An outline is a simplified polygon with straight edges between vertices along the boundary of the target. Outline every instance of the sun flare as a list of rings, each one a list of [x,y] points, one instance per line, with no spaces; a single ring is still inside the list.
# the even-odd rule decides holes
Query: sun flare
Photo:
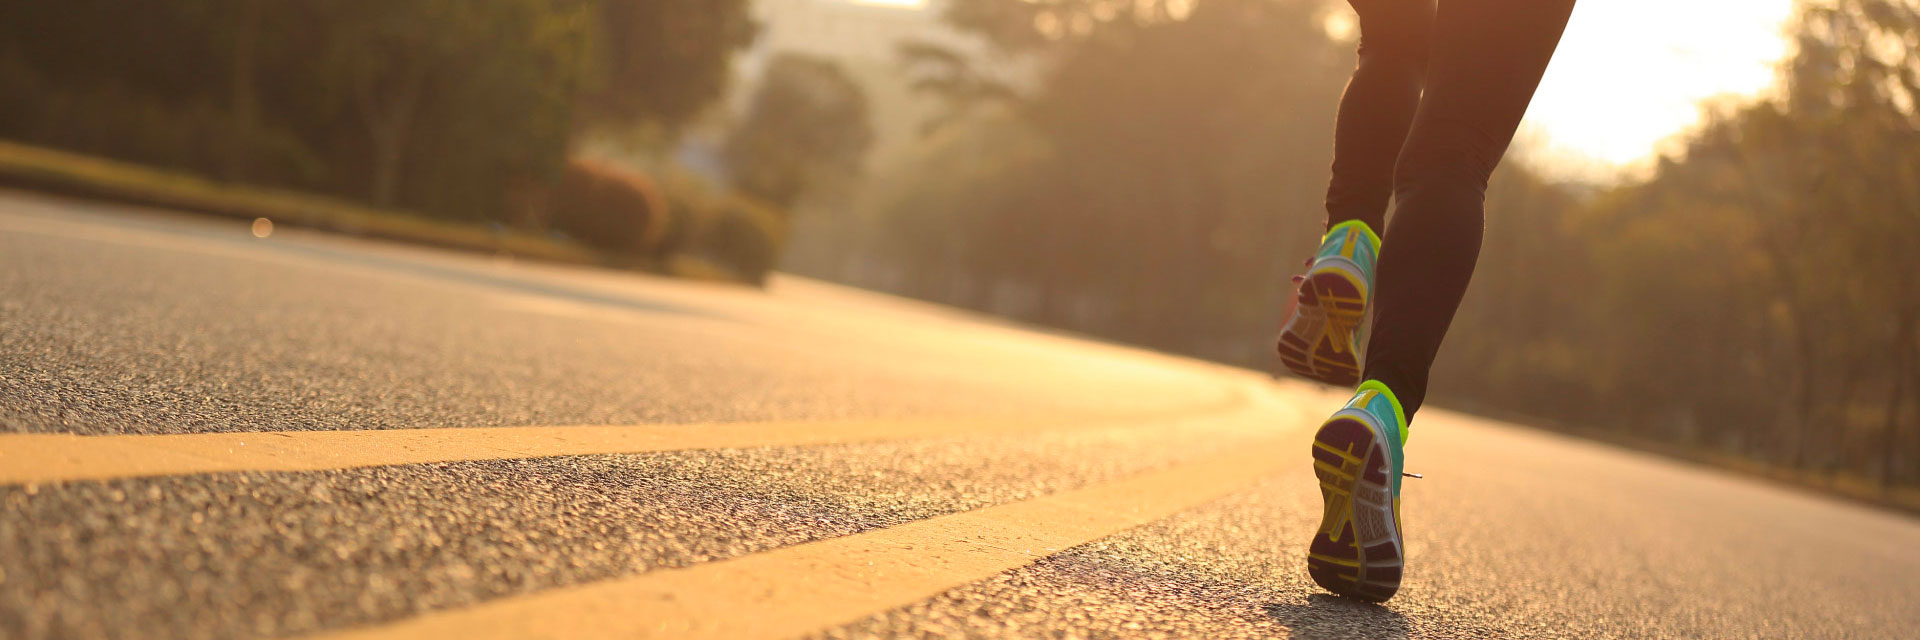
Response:
[[[1702,102],[1722,97],[1749,97],[1767,92],[1774,82],[1774,65],[1789,52],[1782,30],[1792,10],[1793,0],[1693,0],[1682,3],[1659,0],[1610,0],[1577,4],[1565,36],[1533,102],[1525,128],[1542,160],[1577,165],[1625,166],[1653,157],[1664,141],[1697,123]]]

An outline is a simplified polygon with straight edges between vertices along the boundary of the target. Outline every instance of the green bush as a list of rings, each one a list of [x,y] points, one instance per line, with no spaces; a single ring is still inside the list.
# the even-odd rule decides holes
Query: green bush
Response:
[[[734,271],[741,281],[763,285],[767,276],[776,265],[786,239],[787,223],[781,212],[763,203],[741,195],[730,195],[714,200],[712,208],[701,217],[701,226],[692,233],[690,252]]]
[[[674,215],[674,223],[667,228],[661,241],[660,252],[663,256],[685,255],[694,250],[698,233],[708,227],[718,208],[716,204],[723,196],[723,192],[705,178],[682,167],[670,163],[648,164],[648,171],[657,181],[669,209]]]
[[[219,179],[247,178],[252,182],[274,186],[305,187],[321,183],[327,167],[297,136],[262,123],[245,132],[235,125],[231,112],[205,99],[168,102],[111,79],[83,82],[51,83],[15,56],[0,53],[0,96],[0,138],[165,168],[194,170]],[[231,175],[242,168],[247,176]]]
[[[517,182],[550,182],[565,163],[577,93],[593,70],[594,3],[568,0],[325,0],[146,2],[63,0],[56,2],[0,2],[0,137],[254,185],[294,188],[360,200],[377,208],[403,208],[446,219],[486,223],[503,219],[508,189]]]
[[[576,158],[568,162],[550,197],[550,227],[592,247],[622,255],[655,257],[659,254],[669,226],[668,203],[652,180],[641,173],[602,161]]]

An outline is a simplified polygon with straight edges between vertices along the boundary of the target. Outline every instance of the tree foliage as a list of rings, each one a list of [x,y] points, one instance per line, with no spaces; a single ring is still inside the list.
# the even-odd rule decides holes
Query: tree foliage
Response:
[[[1027,51],[1043,60],[1036,89],[1017,98],[979,101],[993,105],[926,140],[925,171],[903,174],[877,187],[867,207],[884,235],[875,251],[912,264],[909,287],[917,292],[1093,332],[1238,361],[1253,357],[1265,348],[1230,338],[1270,330],[1281,307],[1278,286],[1298,258],[1282,258],[1273,247],[1310,244],[1317,216],[1303,195],[1324,185],[1334,105],[1351,59],[1316,27],[1323,2],[1300,0],[1219,1],[1197,4],[1175,18],[1162,11],[1111,13],[1084,3],[1026,3],[1019,0],[969,0],[949,4],[950,17],[1012,51]],[[1005,21],[965,18],[1042,10],[1087,10],[1090,31],[1047,40],[1027,18]],[[951,73],[935,73],[934,85],[992,86]],[[952,57],[950,52],[909,51],[920,65]]]
[[[723,152],[735,186],[743,192],[782,208],[791,208],[802,196],[845,191],[861,171],[863,158],[873,139],[866,94],[835,62],[798,54],[780,54],[770,62],[744,117],[728,138]]]
[[[758,27],[750,20],[748,0],[599,0],[598,28],[601,74],[582,102],[584,113],[591,121],[618,123],[649,121],[672,127],[681,124],[722,95],[730,78],[729,65],[732,53],[751,44]]]
[[[1909,0],[1840,0],[1802,5],[1792,33],[1797,51],[1782,69],[1783,96],[1719,109],[1690,138],[1684,155],[1664,162],[1650,180],[1620,188],[1586,212],[1597,266],[1607,268],[1613,294],[1584,311],[1599,314],[1602,304],[1632,304],[1659,310],[1625,315],[1593,353],[1617,355],[1598,371],[1619,382],[1627,397],[1652,398],[1631,412],[1638,429],[1661,437],[1677,434],[1802,467],[1856,469],[1912,479],[1920,441],[1909,435],[1920,418],[1920,333],[1920,290],[1912,280],[1920,265],[1909,243],[1920,234],[1920,83],[1920,4]],[[1667,391],[1700,380],[1713,381],[1685,395]],[[1659,351],[1690,354],[1683,363],[1657,356]]]
[[[184,0],[176,2],[65,1],[0,3],[0,136],[256,183],[321,191],[448,217],[500,219],[510,192],[552,183],[583,117],[602,124],[643,121],[677,124],[720,96],[730,56],[754,35],[742,0],[656,2],[651,0]]]

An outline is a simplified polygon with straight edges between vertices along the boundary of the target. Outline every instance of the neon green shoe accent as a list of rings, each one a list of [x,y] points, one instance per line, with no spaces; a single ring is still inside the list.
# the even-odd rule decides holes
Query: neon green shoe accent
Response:
[[[1368,239],[1371,247],[1378,247],[1381,243],[1379,235],[1361,220],[1350,220],[1333,225],[1323,237],[1323,242],[1337,231],[1356,228]]]
[[[1393,410],[1394,423],[1398,428],[1399,444],[1404,445],[1410,436],[1409,426],[1400,402],[1391,390],[1384,383],[1370,379],[1364,381],[1356,387],[1356,391],[1375,390],[1389,400]]]
[[[1402,406],[1395,395],[1384,383],[1370,379],[1362,382],[1356,389],[1356,395],[1346,406],[1366,412],[1382,423],[1391,420],[1397,428],[1397,438],[1389,438],[1387,444],[1390,460],[1388,481],[1392,484],[1395,496],[1399,495],[1404,467],[1404,446],[1410,435],[1409,427]],[[1380,404],[1391,406],[1391,412],[1386,411]]]
[[[1370,291],[1381,241],[1378,235],[1365,223],[1358,220],[1349,220],[1332,226],[1325,234],[1316,256],[1316,261],[1327,258],[1342,258],[1353,264],[1359,271],[1365,283],[1356,283],[1365,291]]]

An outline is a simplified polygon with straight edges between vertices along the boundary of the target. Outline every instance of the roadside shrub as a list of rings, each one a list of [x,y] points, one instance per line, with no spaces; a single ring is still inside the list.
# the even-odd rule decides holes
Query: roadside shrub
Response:
[[[649,166],[649,171],[656,177],[669,210],[673,212],[675,222],[667,228],[661,241],[660,252],[661,256],[687,255],[695,250],[699,234],[710,226],[719,209],[717,204],[724,196],[724,192],[704,177],[685,168],[671,163],[662,163]]]
[[[783,214],[768,205],[741,195],[730,195],[714,201],[714,207],[702,220],[702,227],[695,232],[691,252],[734,271],[740,280],[758,285],[764,284],[767,276],[777,263],[786,238],[787,226]]]
[[[623,255],[658,256],[669,225],[668,203],[652,180],[639,172],[596,160],[577,158],[568,161],[549,199],[550,213],[549,226],[589,246]]]
[[[241,131],[228,109],[203,99],[171,101],[136,91],[113,79],[54,83],[13,55],[0,52],[0,138],[147,165],[201,172],[210,179],[240,179],[267,186],[304,187],[323,181],[327,168],[297,137],[268,123],[255,123],[251,130]]]

